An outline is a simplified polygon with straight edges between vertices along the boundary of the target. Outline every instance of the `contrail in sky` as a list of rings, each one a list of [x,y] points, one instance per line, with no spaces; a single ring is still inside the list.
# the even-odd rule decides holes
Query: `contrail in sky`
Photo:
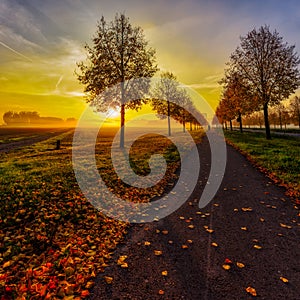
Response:
[[[30,58],[15,50],[4,43],[0,41],[0,44],[14,53],[23,58],[31,62],[33,62]]]
[[[59,85],[61,82],[63,78],[63,75],[61,75],[57,83],[56,82],[56,87],[55,87],[57,91]]]

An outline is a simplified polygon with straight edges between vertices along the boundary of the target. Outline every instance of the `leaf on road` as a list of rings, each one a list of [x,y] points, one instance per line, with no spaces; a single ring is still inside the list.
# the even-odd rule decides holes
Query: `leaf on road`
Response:
[[[104,276],[104,278],[107,284],[111,284],[113,280],[113,277],[108,276]]]
[[[257,294],[256,290],[252,287],[251,288],[250,286],[246,288],[246,292],[250,294],[255,297],[257,296]]]
[[[160,295],[164,295],[166,293],[162,290],[159,290],[158,293]]]
[[[232,267],[228,264],[224,264],[222,265],[223,269],[228,270]]]
[[[168,275],[168,271],[166,270],[161,272],[162,276],[167,276]]]
[[[160,250],[154,250],[154,254],[157,256],[158,256],[162,255],[162,251]]]
[[[218,247],[218,244],[214,242],[213,242],[210,244],[214,247]]]
[[[146,242],[145,240],[144,245],[147,246],[151,245],[151,242],[147,241]]]
[[[282,277],[280,277],[280,280],[284,282],[284,283],[288,283],[290,281],[286,278]]]
[[[247,227],[241,227],[241,230],[247,231]]]
[[[281,223],[280,224],[281,227],[291,229],[292,227],[292,226]]]
[[[236,263],[237,267],[242,268],[243,268],[246,266],[242,263],[238,262]]]
[[[213,233],[215,231],[212,229],[207,229],[205,230],[209,233]]]
[[[188,228],[193,229],[196,227],[193,225],[189,225]]]
[[[256,244],[257,245],[252,246],[256,249],[262,249],[262,247],[261,246]]]
[[[246,207],[244,208],[243,206],[242,211],[246,212],[254,210],[250,207]]]
[[[189,247],[187,245],[183,244],[182,247],[182,249],[187,249]]]

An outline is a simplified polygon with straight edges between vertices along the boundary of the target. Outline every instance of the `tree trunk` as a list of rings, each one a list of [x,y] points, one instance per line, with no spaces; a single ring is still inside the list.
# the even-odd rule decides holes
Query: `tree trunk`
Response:
[[[190,131],[192,131],[192,122],[190,122]]]
[[[240,112],[238,114],[238,118],[239,122],[240,132],[243,133],[242,118],[242,116]]]
[[[230,130],[233,131],[232,122],[232,120],[230,120]]]
[[[268,116],[268,103],[265,103],[263,108],[264,114],[265,129],[266,131],[266,139],[271,139],[270,126]]]
[[[186,129],[185,131],[185,120],[183,118],[183,124],[182,122],[183,126],[183,131],[185,134]]]
[[[279,112],[279,116],[280,128],[282,131],[282,116],[281,112]]]
[[[124,128],[125,124],[125,104],[122,104],[121,107],[121,126],[120,130],[121,128],[120,139],[120,148],[124,149],[122,148],[124,148],[125,137],[124,139],[125,132]]]
[[[170,103],[168,99],[167,103],[168,107],[167,106],[168,112],[167,110],[168,116],[168,136],[171,136],[171,130],[170,115]]]

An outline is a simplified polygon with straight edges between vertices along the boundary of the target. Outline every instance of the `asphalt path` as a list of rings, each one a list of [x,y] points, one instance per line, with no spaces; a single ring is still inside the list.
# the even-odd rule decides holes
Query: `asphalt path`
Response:
[[[256,169],[239,153],[232,146],[227,146],[227,165],[224,179],[221,186],[212,202],[200,211],[198,207],[198,202],[206,182],[210,168],[210,151],[208,143],[205,138],[199,146],[201,164],[201,172],[197,186],[192,195],[181,208],[169,216],[157,222],[138,225],[132,225],[123,243],[119,245],[113,256],[110,266],[106,268],[104,273],[99,274],[89,299],[189,299],[193,300],[204,299],[216,300],[221,299],[251,299],[256,298],[248,292],[256,293],[258,299],[282,299],[293,300],[300,299],[299,294],[300,289],[299,210],[295,203],[295,199],[287,198],[284,188],[276,186],[270,179]],[[123,268],[116,262],[121,255],[127,256],[128,268]],[[104,277],[112,277],[112,282],[108,284]],[[223,265],[230,265],[230,270],[224,269]]]

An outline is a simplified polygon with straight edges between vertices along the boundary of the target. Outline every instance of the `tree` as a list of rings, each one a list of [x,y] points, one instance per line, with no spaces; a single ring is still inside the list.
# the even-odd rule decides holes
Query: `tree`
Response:
[[[237,121],[239,122],[240,126],[240,131],[243,132],[242,121],[242,115],[248,114],[255,110],[256,104],[257,99],[250,92],[250,90],[245,81],[237,72],[231,70],[229,74],[227,71],[225,78],[220,82],[224,84],[223,97],[223,110],[226,110],[227,118],[230,122],[230,126],[232,130],[232,125],[231,120],[237,117]]]
[[[233,72],[238,74],[247,85],[251,94],[257,96],[257,110],[263,109],[266,132],[266,138],[271,139],[268,115],[268,107],[277,104],[284,99],[288,98],[300,85],[300,74],[298,67],[300,61],[295,49],[294,45],[290,46],[283,42],[283,38],[279,36],[278,31],[271,32],[268,25],[259,28],[258,30],[254,29],[245,36],[240,38],[241,42],[239,46],[231,56],[225,76],[230,76]]]
[[[297,122],[300,129],[300,97],[296,96],[290,101],[289,109],[291,113],[293,121],[294,121],[296,125]]]
[[[96,34],[93,40],[93,46],[85,45],[87,53],[87,62],[81,62],[77,64],[79,68],[80,72],[77,76],[79,81],[86,86],[84,91],[87,93],[87,101],[99,111],[105,111],[109,108],[120,109],[121,121],[120,147],[124,148],[124,139],[125,109],[139,109],[143,103],[143,98],[149,87],[151,81],[142,81],[145,85],[142,89],[134,87],[135,83],[133,79],[142,77],[147,78],[152,77],[158,69],[155,63],[155,52],[148,44],[140,27],[135,27],[130,24],[129,19],[123,14],[116,14],[114,20],[107,24],[103,16],[99,22],[98,21]],[[128,101],[131,97],[135,101]],[[104,92],[109,91],[109,93]]]
[[[168,123],[168,135],[171,136],[171,125],[170,118],[175,108],[175,104],[180,102],[179,101],[181,94],[178,88],[179,84],[176,79],[176,76],[172,73],[167,71],[162,73],[160,77],[161,77],[160,81],[156,83],[152,91],[151,95],[152,99],[151,103],[153,110],[157,112],[159,118],[165,119],[167,115]]]

